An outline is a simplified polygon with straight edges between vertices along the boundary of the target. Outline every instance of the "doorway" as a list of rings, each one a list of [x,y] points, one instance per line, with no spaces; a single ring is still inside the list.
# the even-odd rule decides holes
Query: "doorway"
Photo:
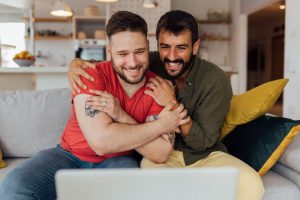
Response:
[[[247,68],[247,90],[251,89],[269,81],[283,78],[284,66],[284,40],[285,18],[285,10],[279,9],[280,2],[276,2],[252,14],[248,16],[248,45]],[[278,116],[282,116],[283,110],[283,104],[283,100],[282,94],[273,107],[269,112],[270,113]]]

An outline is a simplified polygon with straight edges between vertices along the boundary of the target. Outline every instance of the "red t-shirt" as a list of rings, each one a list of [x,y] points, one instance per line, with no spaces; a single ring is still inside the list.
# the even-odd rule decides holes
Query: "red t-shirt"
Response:
[[[89,89],[94,89],[99,90],[106,91],[112,94],[119,99],[121,107],[132,117],[139,123],[145,122],[147,116],[155,115],[159,114],[162,109],[149,95],[144,94],[146,87],[145,85],[136,92],[133,97],[129,98],[126,93],[123,89],[121,85],[110,61],[102,62],[96,65],[97,69],[87,68],[86,71],[94,77],[94,82],[89,81],[83,77],[81,79],[87,86],[87,90],[81,90],[80,94],[88,94],[95,95],[90,93],[89,94]],[[72,104],[72,111],[71,116],[69,120],[61,138],[61,145],[63,148],[79,158],[84,161],[96,163],[102,162],[104,160],[116,156],[127,155],[133,152],[131,151],[122,152],[110,154],[103,156],[99,156],[91,149],[86,140],[79,126],[76,115],[75,110],[74,104]],[[153,72],[148,71],[145,75],[146,79],[145,84],[148,82],[149,78],[156,76]],[[95,130],[96,134],[102,134],[100,133]],[[72,96],[74,98],[78,93]]]

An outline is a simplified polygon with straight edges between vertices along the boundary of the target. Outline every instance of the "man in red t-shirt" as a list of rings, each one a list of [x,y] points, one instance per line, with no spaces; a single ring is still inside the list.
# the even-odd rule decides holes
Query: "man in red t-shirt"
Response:
[[[10,172],[1,184],[0,193],[1,198],[8,199],[56,199],[54,175],[59,169],[94,168],[121,168],[138,167],[138,162],[131,154],[134,149],[143,156],[155,162],[166,162],[173,147],[171,142],[175,139],[166,134],[173,131],[180,125],[188,122],[190,120],[185,118],[187,114],[182,105],[171,111],[173,104],[165,107],[162,111],[152,98],[144,93],[148,79],[156,75],[148,71],[149,59],[149,54],[147,36],[147,25],[143,18],[130,12],[121,11],[114,14],[109,21],[106,28],[109,43],[107,50],[112,60],[98,64],[96,69],[89,69],[95,78],[94,82],[81,78],[87,86],[80,94],[73,94],[72,114],[63,133],[60,146],[42,151]],[[101,104],[102,108],[90,104],[90,100],[96,92],[92,90],[102,90],[104,98]],[[111,100],[117,101],[122,109],[118,109],[121,113],[114,113],[111,108],[109,113],[100,111],[112,105]],[[159,113],[158,120],[152,121]]]

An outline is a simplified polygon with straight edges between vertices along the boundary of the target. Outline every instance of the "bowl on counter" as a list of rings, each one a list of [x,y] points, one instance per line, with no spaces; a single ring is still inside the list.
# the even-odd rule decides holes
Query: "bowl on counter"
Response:
[[[35,61],[36,60],[24,59],[13,59],[15,63],[19,65],[21,68],[23,66],[28,67],[32,65]]]

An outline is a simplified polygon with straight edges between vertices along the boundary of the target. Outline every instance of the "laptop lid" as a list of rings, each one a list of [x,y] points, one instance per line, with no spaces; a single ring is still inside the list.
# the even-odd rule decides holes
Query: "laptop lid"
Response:
[[[146,200],[231,200],[235,200],[236,196],[238,176],[238,170],[233,168],[215,168],[171,169],[166,169],[95,169],[61,170],[56,173],[56,187],[58,200]]]

